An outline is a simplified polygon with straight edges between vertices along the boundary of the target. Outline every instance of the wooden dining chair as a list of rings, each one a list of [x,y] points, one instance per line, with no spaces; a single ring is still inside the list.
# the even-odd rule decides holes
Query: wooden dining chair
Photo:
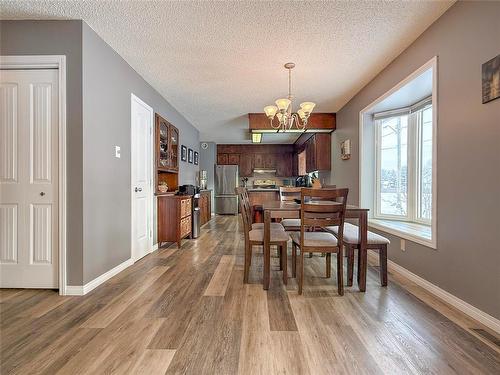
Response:
[[[352,287],[353,281],[354,259],[354,250],[359,248],[360,243],[359,234],[359,227],[355,225],[345,222],[343,230],[343,242],[346,248],[347,256],[347,285]],[[367,236],[367,244],[366,248],[370,250],[375,250],[379,252],[380,280],[382,286],[387,286],[387,247],[390,242],[387,238],[373,232],[368,231]],[[338,236],[339,230],[339,226],[330,226],[325,228],[325,230],[332,233],[336,236]],[[359,250],[358,252],[358,267],[359,265]],[[359,275],[359,266],[358,268],[358,277]]]
[[[280,187],[279,193],[281,201],[293,201],[296,199],[300,200],[301,196],[300,191],[301,193],[301,187]],[[281,222],[286,231],[300,231],[300,219],[295,219],[283,219]]]
[[[309,252],[313,252],[326,253],[326,276],[328,279],[331,275],[331,253],[337,253],[337,273],[338,291],[339,295],[343,295],[344,291],[343,286],[343,257],[342,253],[343,245],[343,238],[342,231],[344,222],[348,189],[315,189],[303,188],[301,192],[301,228],[300,232],[292,232],[290,235],[292,239],[292,270],[293,276],[298,276],[298,293],[302,294],[304,274],[304,253]],[[337,225],[340,229],[337,237],[328,232],[310,231],[306,230],[311,227],[321,227],[334,226]],[[300,256],[297,263],[297,248],[300,248]]]
[[[249,211],[249,204],[245,202],[244,192],[239,188],[235,188],[239,196],[239,204],[242,217],[245,243],[244,260],[244,283],[248,283],[249,272],[251,264],[253,246],[264,246],[264,228],[260,229],[253,229],[251,222],[251,214]],[[288,234],[282,229],[274,229],[271,222],[270,239],[270,245],[277,246],[280,260],[280,268],[283,272],[283,283],[287,285],[287,244],[290,238]]]
[[[247,189],[244,187],[238,187],[234,189],[236,193],[239,197],[239,201],[244,203],[246,210],[248,214],[248,222],[251,223],[251,229],[257,229],[264,230],[264,223],[253,223],[253,216]],[[271,225],[271,230],[285,230],[282,224],[273,222]]]

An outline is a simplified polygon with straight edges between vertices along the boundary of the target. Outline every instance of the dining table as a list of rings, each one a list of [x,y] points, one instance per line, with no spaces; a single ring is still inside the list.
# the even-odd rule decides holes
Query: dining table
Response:
[[[301,204],[291,201],[286,201],[275,200],[271,201],[267,201],[262,204],[262,208],[264,213],[264,254],[263,277],[263,288],[268,291],[270,282],[270,224],[273,219],[289,219],[300,218]],[[359,289],[362,293],[366,291],[367,257],[368,214],[369,209],[351,205],[346,205],[345,219],[358,220],[359,235],[360,241],[359,247],[357,280]]]

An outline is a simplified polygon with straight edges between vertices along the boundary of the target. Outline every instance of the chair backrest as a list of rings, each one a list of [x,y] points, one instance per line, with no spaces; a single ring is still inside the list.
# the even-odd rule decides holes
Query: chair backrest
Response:
[[[292,201],[295,199],[300,199],[301,195],[300,196],[301,188],[302,187],[280,187],[279,190],[280,200],[283,201]]]
[[[251,229],[252,222],[251,215],[251,211],[248,194],[246,187],[236,187],[235,190],[236,194],[238,194],[239,200],[238,198],[240,210],[242,216],[243,221],[245,234],[246,236]]]
[[[319,189],[303,188],[301,191],[301,242],[303,242],[304,236],[304,232],[312,228],[332,226],[339,226],[338,239],[338,243],[341,247],[343,240],[343,229],[348,191],[348,188],[335,189],[325,188]]]

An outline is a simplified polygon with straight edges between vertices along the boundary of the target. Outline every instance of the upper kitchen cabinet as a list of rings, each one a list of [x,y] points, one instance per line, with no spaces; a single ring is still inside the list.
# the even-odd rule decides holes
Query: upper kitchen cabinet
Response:
[[[276,155],[278,159],[276,163],[276,175],[279,177],[290,177],[294,175],[293,172],[293,163],[292,159],[293,157],[292,153],[285,153],[287,154],[282,154]]]
[[[253,163],[253,159],[250,154],[246,156],[240,157],[239,169],[239,173],[240,177],[249,177],[253,176],[253,167],[254,169]]]
[[[238,154],[228,154],[228,164],[233,165],[239,165],[240,163],[240,155]]]
[[[328,133],[314,133],[305,144],[305,160],[306,172],[308,173],[316,171],[329,171],[331,168],[331,135]],[[300,156],[298,162],[300,170]]]
[[[178,172],[178,161],[179,139],[179,133],[178,129],[163,118],[160,115],[156,114],[156,143],[155,147],[156,157],[156,164],[158,169],[171,172]]]
[[[228,159],[228,154],[223,153],[219,153],[218,155],[217,153],[217,164],[220,165],[227,165],[229,164]]]
[[[266,168],[265,165],[265,159],[264,154],[257,153],[253,155],[253,168],[260,169]],[[250,157],[251,159],[252,155],[248,155],[249,159]]]

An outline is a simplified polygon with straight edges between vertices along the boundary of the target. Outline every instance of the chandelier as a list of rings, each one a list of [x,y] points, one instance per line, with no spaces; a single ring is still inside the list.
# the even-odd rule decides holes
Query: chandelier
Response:
[[[270,122],[270,126],[279,132],[280,130],[284,132],[291,130],[294,126],[299,130],[305,130],[311,113],[315,107],[315,103],[311,102],[304,102],[300,104],[300,107],[295,114],[292,109],[292,104],[293,96],[291,92],[291,72],[295,65],[296,64],[290,62],[283,65],[288,71],[288,97],[276,100],[274,105],[264,107],[264,111]],[[277,121],[274,120],[276,117]]]

